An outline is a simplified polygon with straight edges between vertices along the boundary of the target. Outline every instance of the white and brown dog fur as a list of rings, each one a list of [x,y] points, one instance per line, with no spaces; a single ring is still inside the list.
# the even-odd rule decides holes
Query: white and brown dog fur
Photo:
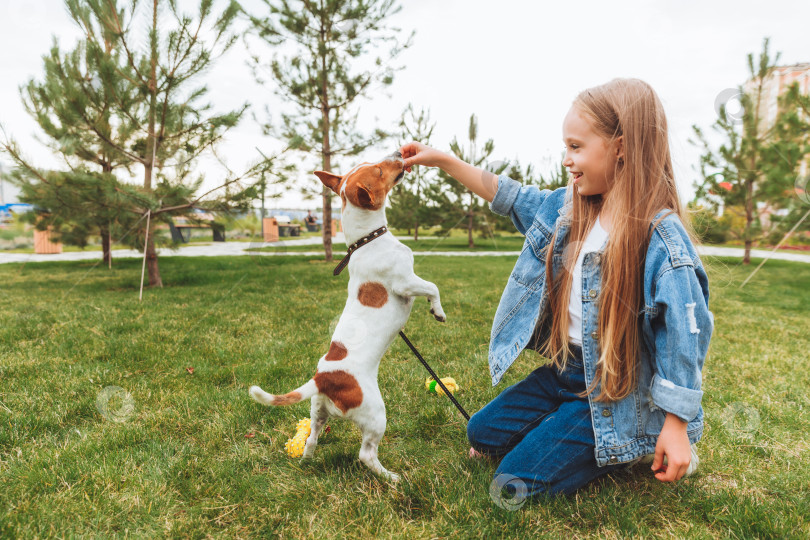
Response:
[[[287,405],[311,398],[311,433],[306,442],[302,457],[312,457],[321,431],[326,421],[333,416],[348,418],[356,424],[362,433],[362,443],[358,458],[374,472],[394,481],[399,479],[398,475],[385,469],[378,460],[378,447],[386,428],[386,411],[377,380],[378,370],[382,357],[408,320],[415,296],[426,296],[431,306],[430,311],[439,322],[446,320],[436,285],[420,278],[413,271],[413,255],[410,249],[397,240],[389,231],[353,252],[349,261],[348,299],[333,333],[328,351],[320,358],[314,377],[297,389],[284,395],[271,395],[255,385],[250,388],[251,398],[264,405]],[[404,174],[402,156],[397,152],[378,163],[363,163],[342,176],[322,171],[315,172],[323,184],[339,195],[342,201],[341,217],[347,246],[386,224],[385,201],[387,194],[400,180]]]

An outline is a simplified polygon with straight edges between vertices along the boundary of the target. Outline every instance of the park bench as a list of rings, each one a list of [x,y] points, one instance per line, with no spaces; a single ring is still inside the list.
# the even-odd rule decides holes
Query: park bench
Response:
[[[296,224],[289,224],[285,225],[281,224],[279,226],[279,236],[285,237],[286,236],[300,236],[300,225]]]
[[[286,216],[276,216],[272,217],[267,217],[263,219],[263,242],[275,242],[279,241],[279,237],[296,236],[300,235],[301,226],[297,224],[292,224],[290,218]],[[342,230],[342,226],[337,219],[332,219],[331,235],[336,236],[338,230]],[[317,227],[314,231],[307,226],[307,229],[311,232],[317,232],[320,228],[320,224],[316,224]]]
[[[288,216],[279,215],[272,218],[275,219],[278,230],[278,236],[283,237],[300,236],[300,232],[301,226],[298,224],[294,224]]]
[[[212,229],[213,242],[225,242],[225,236],[224,226],[214,222],[214,217],[209,213],[200,213],[195,216],[194,222],[185,217],[179,217],[171,220],[168,227],[170,230],[173,242],[180,243],[188,243],[191,237],[191,229]],[[200,221],[207,222],[202,224]]]

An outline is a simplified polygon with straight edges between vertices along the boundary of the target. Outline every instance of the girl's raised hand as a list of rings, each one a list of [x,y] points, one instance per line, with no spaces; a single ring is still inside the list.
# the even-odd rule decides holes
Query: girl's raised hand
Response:
[[[421,143],[414,141],[401,146],[400,151],[404,160],[404,168],[407,172],[411,172],[412,165],[421,165],[431,167],[439,166],[440,159],[444,154],[439,151]]]

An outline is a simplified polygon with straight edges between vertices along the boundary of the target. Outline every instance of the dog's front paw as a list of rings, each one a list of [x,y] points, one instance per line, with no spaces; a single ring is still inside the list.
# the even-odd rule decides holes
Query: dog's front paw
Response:
[[[440,307],[438,310],[433,310],[435,309],[431,307],[430,312],[438,322],[446,322],[446,315]]]

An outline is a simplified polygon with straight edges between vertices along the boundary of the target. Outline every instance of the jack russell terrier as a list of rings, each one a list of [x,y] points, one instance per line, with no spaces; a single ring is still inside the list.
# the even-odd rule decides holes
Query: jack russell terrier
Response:
[[[396,482],[400,476],[385,469],[378,460],[378,447],[386,428],[386,411],[377,380],[378,369],[383,355],[409,318],[415,296],[426,296],[431,306],[430,312],[440,323],[446,320],[436,285],[420,278],[413,271],[414,260],[411,250],[400,242],[386,229],[385,200],[388,193],[404,176],[402,155],[397,151],[379,163],[361,163],[343,176],[321,171],[314,172],[321,182],[341,197],[342,205],[341,217],[349,253],[335,270],[336,275],[348,264],[349,277],[347,302],[335,328],[328,351],[320,358],[314,377],[297,389],[284,395],[271,395],[255,385],[250,388],[250,396],[263,405],[287,405],[311,398],[311,431],[303,452],[303,458],[312,457],[321,431],[326,421],[333,416],[348,418],[362,431],[362,442],[358,458],[375,473]]]

